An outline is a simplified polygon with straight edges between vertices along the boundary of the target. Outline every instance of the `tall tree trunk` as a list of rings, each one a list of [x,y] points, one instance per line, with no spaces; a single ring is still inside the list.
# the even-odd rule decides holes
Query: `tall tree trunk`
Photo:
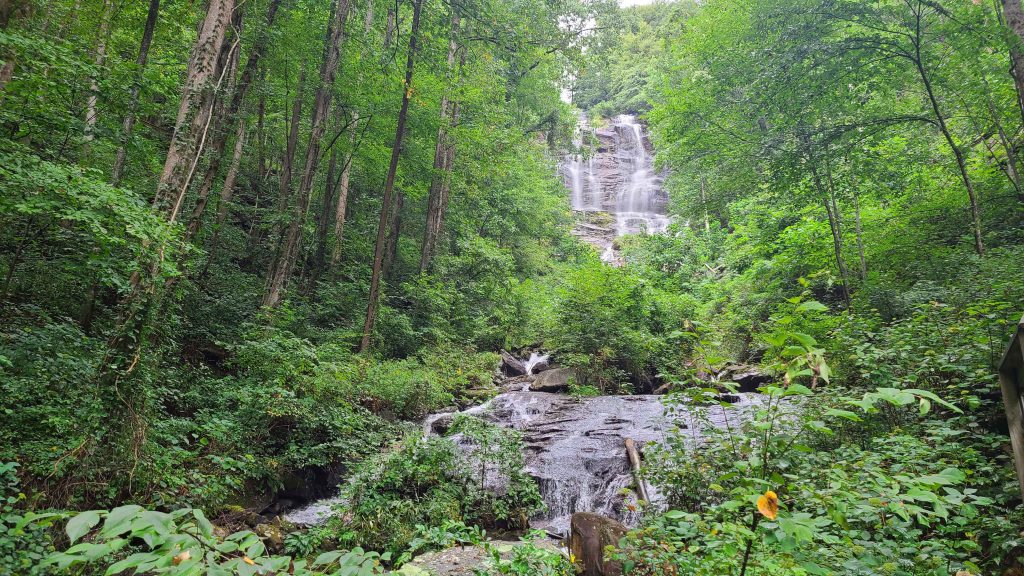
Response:
[[[1007,27],[1013,36],[1007,38],[1011,65],[1010,72],[1015,84],[1019,111],[1024,123],[1024,9],[1020,0],[1000,0],[1002,7],[1002,12]]]
[[[710,222],[706,191],[706,178],[703,174],[699,181],[701,202],[703,207],[704,215],[704,226],[706,235],[710,235]]]
[[[229,109],[228,103],[222,98],[218,98],[212,113],[211,124],[211,139],[206,170],[199,186],[192,212],[186,227],[184,242],[191,242],[199,230],[209,197],[218,175],[227,139],[227,130],[232,124],[234,114]],[[230,84],[227,93],[232,95],[232,105],[238,92],[235,77],[237,70],[240,50],[238,48],[242,30],[244,10],[236,10],[232,22],[236,41],[233,45],[225,41],[218,59],[218,65],[224,67],[224,76],[229,79]]]
[[[305,165],[287,231],[282,244],[282,254],[269,279],[268,289],[262,302],[263,306],[272,307],[279,305],[301,249],[302,234],[320,156],[320,145],[326,126],[326,117],[330,106],[335,78],[340,61],[340,51],[345,32],[344,28],[349,8],[349,0],[335,0],[331,20],[327,31],[319,85],[314,100],[314,107],[312,111],[310,134],[306,151]]]
[[[119,186],[127,157],[127,146],[134,128],[142,83],[143,73],[145,69],[158,15],[160,0],[150,0],[147,17],[139,50],[136,60],[134,78],[130,91],[128,108],[122,123],[120,139],[112,171],[111,182],[113,186]]]
[[[427,269],[436,251],[437,244],[443,229],[443,222],[447,206],[455,153],[455,144],[451,132],[457,121],[458,103],[452,101],[448,93],[441,98],[440,111],[440,120],[435,148],[432,178],[428,201],[425,230],[419,267],[421,273]],[[459,13],[453,5],[447,57],[448,92],[455,90],[456,75],[455,63],[458,47]]]
[[[820,175],[817,164],[817,158],[813,149],[813,144],[809,136],[803,135],[801,137],[805,145],[808,162],[814,184],[820,198],[826,210],[832,236],[834,253],[841,281],[842,292],[846,306],[850,308],[851,300],[849,288],[849,275],[847,266],[842,253],[842,238],[838,215],[835,203],[834,193],[831,187],[826,187]]]
[[[394,7],[389,6],[387,14],[382,54],[384,59],[388,59],[387,53],[390,48],[397,25],[397,17]]]
[[[328,269],[331,276],[335,275],[341,260],[343,235],[346,216],[347,203],[350,186],[351,167],[356,139],[358,114],[353,112],[353,121],[350,131],[350,152],[346,154],[345,161],[336,188],[336,199],[334,203],[333,235],[331,248],[330,263]]]
[[[97,443],[101,450],[97,464],[104,465],[122,458],[133,463],[127,482],[129,486],[145,440],[145,393],[128,381],[139,364],[154,312],[159,308],[160,289],[159,276],[167,245],[161,242],[133,276],[132,288],[122,304],[121,316],[99,368],[96,380],[105,408],[105,419],[97,424],[102,427],[104,438]],[[153,205],[170,223],[174,223],[178,216],[196,158],[201,152],[214,97],[217,74],[216,62],[234,6],[234,0],[210,0],[189,61],[177,119]]]
[[[239,114],[246,95],[258,72],[261,59],[268,43],[270,34],[281,0],[270,0],[264,26],[257,37],[242,73],[233,91],[230,103],[219,111],[216,120],[218,124],[211,147],[210,159],[186,233],[186,241],[193,240],[201,225],[201,218],[224,157],[229,134],[233,131],[235,126],[239,121]],[[238,53],[234,52],[228,74],[234,75],[238,60]],[[235,28],[240,36],[242,27],[242,11],[238,12]]]
[[[390,212],[395,179],[404,135],[409,103],[413,89],[412,83],[419,26],[422,4],[422,0],[413,0],[414,11],[409,43],[402,100],[390,162],[385,183],[372,267],[367,309],[359,351],[369,352],[371,336],[375,322],[378,308],[379,290],[388,220]]]
[[[213,107],[223,74],[216,65],[225,37],[225,32],[234,8],[234,0],[210,0],[208,12],[200,29],[195,49],[190,60],[189,69],[171,141],[153,205],[163,212],[171,223],[176,222],[200,156],[205,145]]]
[[[279,218],[284,215],[290,204],[291,181],[293,176],[294,159],[296,154],[301,116],[306,71],[304,66],[300,71],[300,76],[296,95],[293,103],[288,126],[288,132],[285,150],[280,169],[278,186],[279,190],[275,213]],[[283,222],[279,221],[274,225],[273,234],[271,240],[279,244],[284,232]],[[280,248],[278,245],[268,276],[268,280],[277,264],[277,260],[280,256]]]
[[[974,248],[978,255],[984,255],[984,246],[982,237],[980,213],[977,195],[967,169],[963,151],[956,143],[947,125],[928,75],[923,64],[920,41],[923,41],[920,26],[921,15],[918,11],[916,33],[912,41],[915,49],[913,61],[921,79],[936,119],[936,123],[952,151],[956,161],[960,176],[968,194],[972,217],[972,228],[974,239]]]
[[[113,11],[113,0],[104,0],[98,39],[93,62],[96,68],[90,76],[90,82],[89,93],[87,98],[83,150],[83,155],[88,155],[91,143],[95,138],[96,126],[98,118],[97,106],[99,95],[99,77],[106,60],[106,50],[110,32],[110,27]]]
[[[397,257],[397,254],[401,231],[401,213],[404,202],[404,195],[401,191],[395,192],[395,197],[388,224],[389,232],[386,243],[384,259],[382,265],[382,274],[385,279],[390,278],[394,263]]]
[[[237,128],[232,158],[218,201],[214,224],[212,229],[207,259],[200,277],[204,277],[207,273],[211,262],[216,258],[220,233],[225,223],[230,207],[241,158],[245,143],[246,129],[246,123],[244,119],[240,119]]]

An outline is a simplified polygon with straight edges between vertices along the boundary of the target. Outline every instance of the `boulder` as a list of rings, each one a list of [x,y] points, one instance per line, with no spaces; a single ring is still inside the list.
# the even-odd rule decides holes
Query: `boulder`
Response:
[[[432,433],[442,436],[446,434],[450,428],[455,416],[455,413],[447,413],[439,416],[432,421],[429,426]]]
[[[506,351],[502,350],[500,352],[502,363],[501,367],[503,372],[508,376],[519,376],[527,374],[527,370],[524,362]]]
[[[574,370],[570,368],[556,368],[542,372],[535,377],[529,388],[532,391],[545,392],[561,392],[568,389],[570,379],[574,377]]]
[[[623,572],[621,564],[615,561],[605,560],[605,547],[610,546],[617,546],[619,541],[627,532],[627,528],[617,521],[600,515],[588,512],[576,512],[571,519],[569,542],[569,549],[572,555],[581,566],[583,576],[621,576]]]
[[[738,384],[740,391],[747,392],[753,392],[763,385],[772,382],[773,378],[769,375],[763,373],[758,367],[749,365],[732,365],[726,367],[720,375],[721,380],[730,380]]]
[[[284,534],[280,527],[272,524],[259,524],[255,527],[254,531],[264,542],[268,550],[274,553],[279,553],[283,551],[284,545]]]

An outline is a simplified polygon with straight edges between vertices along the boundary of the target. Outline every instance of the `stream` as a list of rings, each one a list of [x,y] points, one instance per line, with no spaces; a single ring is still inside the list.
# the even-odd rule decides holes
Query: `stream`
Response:
[[[641,449],[649,443],[663,443],[675,428],[686,427],[693,410],[666,410],[663,396],[647,395],[606,396],[579,398],[564,394],[529,390],[529,374],[547,369],[549,357],[535,352],[521,361],[528,377],[508,380],[499,396],[463,412],[521,432],[527,472],[536,479],[547,510],[531,520],[532,527],[559,534],[567,534],[572,513],[580,511],[596,512],[634,526],[638,519],[626,496],[635,484],[623,442],[631,437]],[[591,128],[585,115],[581,115],[575,148],[582,153],[564,156],[561,166],[572,209],[581,217],[573,233],[598,248],[607,263],[621,264],[613,239],[624,234],[664,233],[670,221],[667,211],[667,196],[661,187],[664,175],[653,168],[653,155],[645,129],[634,116],[620,115],[603,128]],[[297,525],[321,524],[341,502],[334,498],[318,501],[286,513],[285,519]],[[434,434],[434,422],[453,413],[430,415],[424,422],[424,433]],[[724,417],[721,410],[712,410],[711,425],[724,426]],[[700,442],[700,430],[687,430],[687,441]],[[752,401],[748,395],[738,396],[739,412]],[[657,505],[659,495],[651,489],[651,500]]]

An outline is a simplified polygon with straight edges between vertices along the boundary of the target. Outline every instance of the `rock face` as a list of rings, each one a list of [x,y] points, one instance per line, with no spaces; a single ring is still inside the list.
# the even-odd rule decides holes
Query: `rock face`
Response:
[[[720,381],[731,381],[737,383],[741,392],[754,392],[761,386],[769,383],[773,381],[772,377],[762,372],[758,367],[744,364],[737,364],[733,365],[727,365],[718,375]]]
[[[610,546],[617,547],[619,540],[627,533],[627,528],[622,524],[612,519],[597,514],[586,512],[579,512],[572,515],[570,527],[569,548],[572,555],[583,568],[582,576],[621,576],[623,572],[621,563],[605,559],[605,547]]]
[[[546,370],[537,375],[529,387],[529,391],[540,392],[561,392],[567,390],[569,386],[569,381],[574,377],[574,370],[570,368],[556,368],[554,369]]]

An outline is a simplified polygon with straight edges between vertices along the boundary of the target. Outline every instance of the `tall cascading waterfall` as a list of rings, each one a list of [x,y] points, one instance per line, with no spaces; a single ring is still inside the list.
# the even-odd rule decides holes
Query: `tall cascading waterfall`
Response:
[[[664,233],[669,222],[669,218],[665,213],[665,205],[661,191],[662,176],[655,172],[652,158],[648,155],[642,126],[630,115],[621,115],[616,120],[616,126],[625,126],[630,142],[622,148],[628,155],[628,163],[624,164],[629,174],[627,184],[618,191],[615,210],[617,235],[636,233],[647,233],[651,234]]]
[[[610,124],[602,128],[591,128],[587,117],[581,113],[578,132],[574,141],[574,149],[581,152],[565,157],[562,164],[566,185],[570,192],[570,206],[580,217],[574,233],[602,251],[602,258],[609,262],[616,262],[615,238],[627,234],[647,233],[652,234],[664,233],[670,221],[667,211],[667,196],[662,188],[663,174],[655,169],[644,127],[632,115],[621,115],[614,118]],[[602,218],[599,213],[608,214]]]

